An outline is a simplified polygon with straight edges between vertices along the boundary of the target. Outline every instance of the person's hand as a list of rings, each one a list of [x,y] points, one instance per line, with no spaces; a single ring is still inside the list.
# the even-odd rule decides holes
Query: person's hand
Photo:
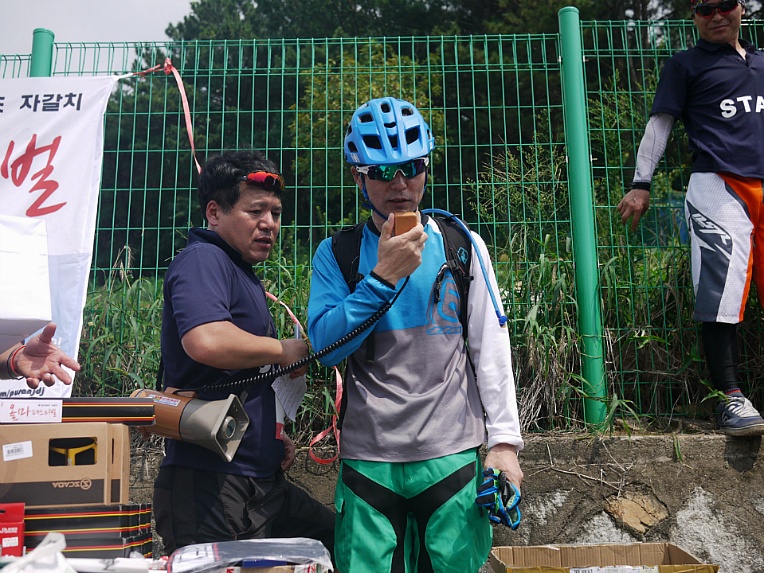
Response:
[[[402,278],[410,275],[421,265],[422,254],[427,236],[420,221],[417,225],[410,230],[397,236],[393,236],[394,224],[394,215],[392,212],[381,228],[378,252],[378,261],[372,272],[390,284],[395,285]]]
[[[641,218],[649,208],[650,196],[650,191],[635,188],[630,190],[623,198],[618,205],[617,209],[621,216],[622,221],[625,225],[631,217],[632,218],[631,227],[632,232],[636,231],[638,225]]]
[[[81,370],[78,362],[67,355],[51,341],[56,331],[55,323],[49,323],[42,332],[32,337],[25,347],[15,355],[13,364],[15,371],[26,377],[26,382],[29,387],[34,389],[38,387],[41,382],[48,386],[54,385],[57,378],[65,384],[72,384],[72,378],[63,367],[67,367],[75,372]]]
[[[492,468],[498,472],[503,471],[509,481],[519,488],[521,488],[523,478],[523,474],[514,447],[508,444],[496,444],[487,454],[483,464],[484,469]]]
[[[299,338],[294,339],[293,338],[280,340],[282,347],[283,357],[279,364],[282,367],[286,367],[308,356],[308,347],[306,343],[303,339]],[[307,372],[307,364],[301,368],[290,373],[291,378],[295,378]]]
[[[289,470],[296,458],[296,447],[294,443],[289,436],[285,432],[282,435],[285,451],[285,456],[281,463],[280,468],[285,472]]]

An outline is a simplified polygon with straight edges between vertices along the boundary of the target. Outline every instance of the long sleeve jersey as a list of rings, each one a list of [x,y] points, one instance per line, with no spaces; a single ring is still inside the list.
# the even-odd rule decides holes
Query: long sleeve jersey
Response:
[[[469,354],[475,367],[470,365],[459,319],[459,292],[448,270],[436,296],[436,278],[446,259],[443,238],[436,224],[423,216],[427,238],[420,267],[412,274],[404,288],[405,278],[394,289],[370,275],[377,261],[379,234],[370,224],[364,227],[358,271],[365,276],[351,294],[336,260],[329,239],[321,242],[314,258],[308,314],[310,339],[315,348],[322,349],[356,328],[403,289],[395,303],[375,326],[322,359],[323,364],[335,365],[348,357],[345,385],[347,402],[341,433],[341,457],[348,459],[403,462],[427,460],[480,446],[487,439],[489,448],[498,443],[509,443],[519,451],[524,446],[520,433],[508,331],[499,325],[487,288],[498,291],[486,246],[477,234],[472,233],[487,268],[491,285],[486,285],[473,248],[471,282],[468,299]]]

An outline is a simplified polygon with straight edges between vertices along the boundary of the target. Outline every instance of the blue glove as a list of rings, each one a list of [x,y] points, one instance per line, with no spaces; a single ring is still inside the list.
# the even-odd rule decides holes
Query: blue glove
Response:
[[[518,507],[521,497],[520,491],[515,485],[508,481],[504,472],[497,473],[493,468],[483,469],[483,482],[478,486],[477,491],[476,504],[480,507],[488,510],[489,518],[493,523],[500,523],[514,530],[520,525],[521,513]]]

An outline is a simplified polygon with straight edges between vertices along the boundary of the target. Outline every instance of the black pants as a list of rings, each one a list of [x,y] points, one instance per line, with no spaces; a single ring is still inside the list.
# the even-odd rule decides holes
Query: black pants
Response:
[[[258,479],[179,467],[166,467],[160,469],[155,483],[153,505],[157,533],[161,537],[168,555],[176,549],[191,544],[248,539],[305,537],[320,540],[333,556],[335,514],[305,491],[287,480],[283,472],[279,472],[271,479]]]

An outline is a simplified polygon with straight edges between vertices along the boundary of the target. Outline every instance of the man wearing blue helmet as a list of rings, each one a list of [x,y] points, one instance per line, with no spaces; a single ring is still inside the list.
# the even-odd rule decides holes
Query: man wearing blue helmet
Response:
[[[688,135],[693,164],[685,201],[685,215],[691,235],[691,261],[695,300],[693,319],[702,323],[702,338],[706,361],[713,386],[724,396],[717,406],[718,426],[724,433],[734,436],[764,435],[764,419],[742,392],[737,373],[739,358],[736,326],[742,321],[752,279],[756,283],[760,302],[764,303],[764,194],[764,54],[739,36],[745,5],[743,0],[691,0],[690,5],[700,38],[695,47],[675,54],[663,68],[647,126],[638,152],[636,173],[630,190],[617,207],[625,223],[631,218],[633,231],[649,206],[650,184],[654,170],[666,147],[674,122],[681,118]]]
[[[324,348],[360,326],[386,304],[394,303],[375,325],[322,359],[325,365],[335,365],[347,358],[340,444],[341,467],[335,495],[337,515],[335,545],[339,572],[477,572],[486,561],[491,545],[491,527],[488,514],[476,505],[476,490],[483,483],[479,449],[487,441],[488,452],[482,467],[504,472],[507,480],[519,488],[523,475],[516,457],[522,446],[507,328],[497,322],[491,298],[497,287],[486,246],[473,232],[472,279],[467,296],[469,351],[458,318],[461,294],[448,263],[445,235],[433,219],[419,211],[428,176],[429,155],[434,148],[434,137],[419,111],[409,102],[388,97],[368,101],[353,114],[345,138],[345,155],[354,178],[373,214],[361,229],[357,263],[357,281],[351,289],[342,271],[331,238],[321,242],[314,258],[308,316],[310,338],[315,348]],[[416,214],[414,228],[395,234],[395,219],[405,213]],[[483,280],[476,260],[488,261],[487,281]]]

